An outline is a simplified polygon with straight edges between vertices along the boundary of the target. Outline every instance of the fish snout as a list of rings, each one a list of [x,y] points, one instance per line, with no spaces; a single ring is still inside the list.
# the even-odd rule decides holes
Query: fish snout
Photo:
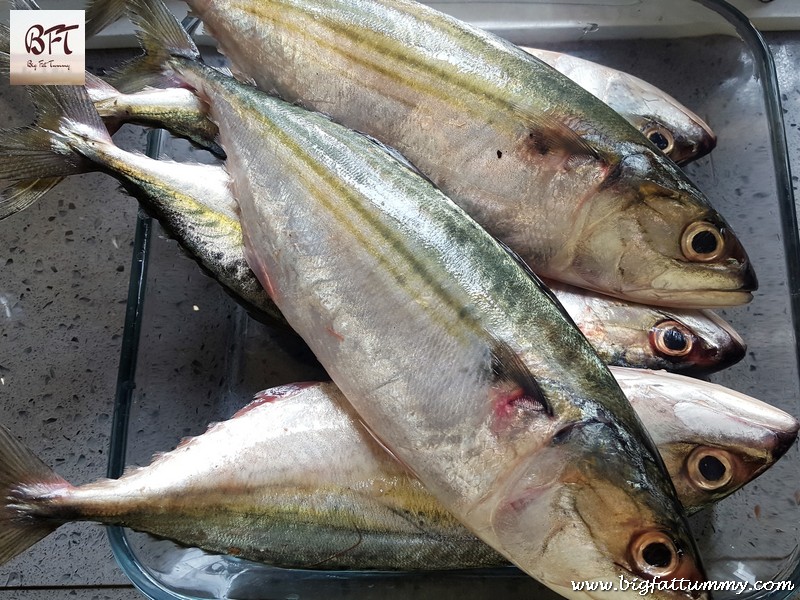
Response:
[[[794,444],[797,437],[800,424],[796,419],[794,423],[786,429],[775,431],[775,444],[772,451],[773,460],[776,461],[784,455]]]

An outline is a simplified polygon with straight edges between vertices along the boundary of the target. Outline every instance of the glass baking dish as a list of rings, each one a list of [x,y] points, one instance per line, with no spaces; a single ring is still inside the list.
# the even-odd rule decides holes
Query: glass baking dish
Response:
[[[721,311],[749,342],[748,356],[737,366],[713,376],[713,380],[800,415],[796,322],[800,263],[797,230],[779,98],[773,65],[763,40],[740,13],[725,3],[712,0],[590,0],[494,2],[459,0],[437,3],[435,7],[489,28],[517,43],[566,51],[638,75],[673,95],[709,122],[718,135],[718,148],[686,169],[736,230],[756,266],[761,287],[750,305]],[[302,344],[253,320],[143,215],[138,223],[110,455],[109,476],[118,476],[125,464],[147,464],[153,453],[171,449],[183,436],[200,434],[208,423],[229,417],[258,391],[279,384],[325,377]],[[553,595],[514,569],[424,573],[374,573],[298,571],[272,568],[230,557],[212,555],[118,528],[108,529],[116,559],[138,588],[154,599],[235,598],[239,599],[306,598],[430,598],[546,597]],[[711,580],[723,581],[794,581],[800,584],[800,459],[796,445],[781,462],[754,483],[692,520]],[[791,591],[752,591],[734,597],[781,600],[794,595]],[[173,158],[197,157],[194,152],[170,140],[166,149]],[[734,598],[733,593],[716,593],[716,599]]]

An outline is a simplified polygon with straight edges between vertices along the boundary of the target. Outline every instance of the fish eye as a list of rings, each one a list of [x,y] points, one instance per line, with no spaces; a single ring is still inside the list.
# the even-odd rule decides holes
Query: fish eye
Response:
[[[695,337],[690,330],[680,323],[673,320],[668,320],[657,323],[650,331],[650,342],[655,351],[659,354],[669,357],[682,357],[691,353],[694,345]]]
[[[699,221],[690,224],[684,231],[681,242],[681,249],[683,254],[687,260],[695,262],[709,262],[717,259],[722,256],[725,246],[723,234],[716,226],[708,222],[703,221]]]
[[[686,466],[690,481],[698,488],[709,491],[716,491],[727,485],[733,479],[733,459],[730,453],[721,449],[701,446],[693,450],[687,459]]]
[[[665,154],[669,155],[674,148],[675,142],[672,132],[660,125],[652,125],[643,131],[643,134],[660,150]]]
[[[667,577],[676,571],[680,562],[680,554],[672,540],[668,535],[660,531],[650,531],[641,534],[632,541],[630,549],[635,569],[644,575],[651,576]]]

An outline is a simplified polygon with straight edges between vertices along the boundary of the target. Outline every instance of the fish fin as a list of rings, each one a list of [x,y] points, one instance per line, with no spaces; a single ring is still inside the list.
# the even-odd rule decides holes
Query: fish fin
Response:
[[[120,92],[112,85],[101,78],[87,71],[85,75],[85,86],[92,101],[95,102],[119,96]]]
[[[180,86],[181,82],[171,75],[167,64],[171,56],[181,57],[191,60],[201,60],[199,51],[191,38],[161,0],[131,0],[125,4],[130,18],[137,28],[137,36],[146,54],[130,61],[114,71],[108,79],[122,93],[132,93],[148,87],[171,87]]]
[[[10,0],[11,10],[40,10],[40,8],[36,2],[32,0]]]
[[[29,206],[66,176],[98,170],[92,161],[83,155],[76,146],[88,138],[98,143],[113,143],[83,86],[30,86],[28,91],[37,110],[38,116],[34,125],[0,132],[0,178],[20,182],[4,190],[4,199],[0,201],[0,219],[4,219]],[[40,180],[37,184],[31,180]]]
[[[87,40],[126,15],[126,4],[125,0],[90,0],[86,5],[85,11],[86,31]]]
[[[151,87],[160,88],[176,86],[178,82],[158,66],[154,62],[147,54],[127,61],[118,67],[110,70],[106,76],[106,81],[120,93],[129,94],[136,93]]]
[[[70,162],[69,158],[60,153],[64,150],[59,143],[57,149],[53,147],[53,132],[47,130],[37,126],[31,126],[12,130],[0,131],[0,179],[17,180],[22,180],[69,175],[84,171]]]
[[[154,60],[158,58],[164,59],[165,55],[178,56],[193,60],[200,60],[200,53],[192,39],[161,0],[127,0],[127,5],[130,19],[138,29],[137,35],[144,50]]]
[[[611,158],[578,133],[551,114],[534,114],[529,110],[519,109],[517,113],[521,122],[526,124],[528,128],[528,137],[524,145],[525,150],[531,155],[540,159],[546,156],[551,156],[567,167],[571,166],[573,162],[584,160],[597,161],[607,165],[613,162]]]
[[[35,515],[30,509],[36,498],[54,487],[61,488],[70,485],[46,465],[31,451],[14,437],[5,427],[0,427],[0,565],[7,562],[56,529],[61,523],[56,520]],[[26,495],[26,488],[31,491]]]
[[[0,51],[4,52],[7,55],[5,61],[9,61],[8,54],[10,51],[10,30],[8,25],[0,23]]]
[[[0,73],[6,75],[10,73],[10,31],[7,25],[3,24],[0,24]]]
[[[522,360],[518,353],[513,350],[506,342],[494,338],[491,349],[491,366],[496,386],[516,391],[513,396],[509,396],[507,400],[519,404],[519,400],[524,400],[526,407],[535,412],[544,412],[549,416],[553,416],[553,410],[546,398],[534,376]]]
[[[52,178],[30,179],[17,182],[5,188],[0,194],[0,221],[25,209],[33,204],[59,183],[64,178],[58,177],[50,177]]]

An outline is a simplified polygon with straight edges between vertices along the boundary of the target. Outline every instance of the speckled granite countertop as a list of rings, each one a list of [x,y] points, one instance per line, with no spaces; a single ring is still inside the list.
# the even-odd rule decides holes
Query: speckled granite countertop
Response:
[[[68,179],[30,210],[0,224],[0,386],[0,419],[68,480],[82,483],[105,475],[107,454],[128,282],[136,204],[118,195],[116,180],[97,174]],[[113,559],[104,528],[91,524],[70,524],[0,569],[0,600],[42,600],[53,597],[80,600],[126,600],[140,597]],[[778,69],[793,173],[800,173],[800,33],[773,33],[767,35]],[[0,126],[8,127],[26,104],[20,89],[0,90]],[[115,139],[126,148],[143,149],[145,135],[139,128],[124,129]],[[92,52],[88,64],[95,68],[117,63],[123,52]],[[35,253],[27,241],[32,238],[39,239]],[[793,176],[796,195],[798,177]]]

